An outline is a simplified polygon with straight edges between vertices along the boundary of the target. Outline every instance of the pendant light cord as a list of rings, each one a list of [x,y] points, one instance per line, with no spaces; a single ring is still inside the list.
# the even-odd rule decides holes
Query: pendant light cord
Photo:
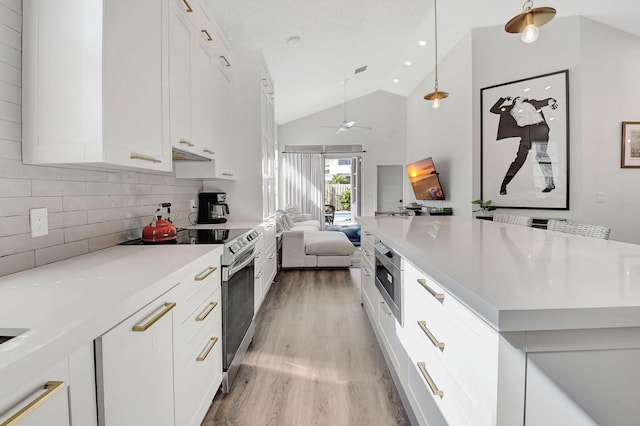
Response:
[[[434,18],[435,40],[435,87],[436,93],[438,90],[438,42],[437,19],[437,0],[434,0]]]

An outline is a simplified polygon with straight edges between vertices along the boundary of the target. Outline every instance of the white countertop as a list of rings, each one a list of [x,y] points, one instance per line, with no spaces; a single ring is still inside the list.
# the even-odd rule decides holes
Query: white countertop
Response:
[[[640,245],[593,239],[544,230],[461,217],[441,217],[412,216],[408,217],[361,217],[357,219],[363,228],[371,232],[440,284],[454,296],[499,331],[549,330],[640,326]]]
[[[181,277],[177,271],[216,249],[221,251],[221,245],[132,245],[114,247],[17,273],[0,278],[0,336],[3,329],[28,329],[24,333],[0,345],[0,381],[16,379],[14,366],[26,368],[44,363],[54,354],[67,353],[89,342],[178,284]]]

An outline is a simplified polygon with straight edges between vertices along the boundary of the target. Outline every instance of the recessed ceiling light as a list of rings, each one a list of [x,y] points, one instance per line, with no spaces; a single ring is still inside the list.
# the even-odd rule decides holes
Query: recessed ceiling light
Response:
[[[288,39],[287,39],[286,43],[287,47],[291,48],[299,46],[301,40],[299,36],[293,36]]]
[[[423,47],[427,45],[427,42],[423,40],[420,40],[418,43],[419,45]]]
[[[395,78],[392,80],[394,83],[399,83],[399,79]]]
[[[528,92],[532,89],[530,88],[526,88],[525,87],[524,92]]]
[[[411,66],[412,64],[412,62],[410,61],[405,61],[405,65],[407,66]]]

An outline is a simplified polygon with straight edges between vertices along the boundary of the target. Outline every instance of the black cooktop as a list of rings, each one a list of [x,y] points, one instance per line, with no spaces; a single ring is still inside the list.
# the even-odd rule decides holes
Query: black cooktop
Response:
[[[177,232],[176,239],[164,242],[144,242],[141,238],[120,243],[120,245],[150,245],[173,244],[223,244],[236,238],[250,231],[250,229],[227,229],[218,228],[214,229],[179,229]]]

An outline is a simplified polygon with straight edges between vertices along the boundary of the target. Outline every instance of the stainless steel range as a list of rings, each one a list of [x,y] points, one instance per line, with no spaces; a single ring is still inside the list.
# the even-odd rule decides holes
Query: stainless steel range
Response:
[[[176,239],[161,244],[223,244],[222,267],[222,342],[223,374],[222,391],[228,393],[254,334],[255,327],[254,320],[254,271],[255,239],[259,237],[259,233],[250,229],[182,229],[177,231]],[[121,243],[127,245],[146,244],[142,240],[138,239]]]
[[[222,341],[223,359],[223,374],[222,391],[228,393],[254,334],[255,327],[254,318],[254,269],[255,239],[260,235],[255,231],[250,231],[224,243],[224,252],[222,258],[222,321],[223,337]]]

